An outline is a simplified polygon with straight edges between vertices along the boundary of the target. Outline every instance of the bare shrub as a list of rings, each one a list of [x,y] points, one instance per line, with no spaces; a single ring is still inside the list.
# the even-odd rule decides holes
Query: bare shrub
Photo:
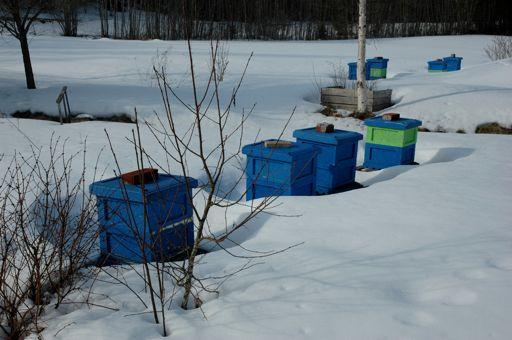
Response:
[[[146,309],[150,307],[154,322],[162,325],[162,335],[167,337],[168,333],[166,322],[166,310],[172,303],[176,291],[174,288],[168,291],[166,282],[171,281],[174,287],[175,280],[172,274],[176,265],[172,262],[166,262],[170,259],[165,252],[169,249],[164,249],[162,230],[170,228],[167,223],[170,213],[177,202],[171,197],[159,197],[162,211],[155,215],[151,214],[145,191],[145,182],[142,177],[140,185],[142,199],[141,203],[131,201],[128,194],[126,184],[120,181],[123,198],[116,206],[110,207],[109,215],[114,215],[124,224],[119,229],[118,233],[123,233],[125,238],[133,240],[135,244],[128,245],[124,247],[133,247],[137,249],[131,249],[134,256],[130,258],[117,258],[111,254],[104,254],[104,264],[109,264],[113,261],[122,261],[122,267],[133,270],[144,283],[144,292],[140,292],[132,288],[123,276],[122,271],[116,270],[115,274],[110,273],[110,268],[104,267],[100,269],[118,283],[130,290]],[[132,130],[132,138],[127,141],[134,146],[137,170],[141,171],[152,160],[147,158],[141,142],[140,127],[137,110],[135,108],[136,130]],[[117,155],[109,135],[105,129],[116,167],[115,173],[120,176],[122,171],[118,161]],[[142,226],[135,216],[140,214],[142,210],[143,217]],[[141,265],[131,263],[136,256],[141,258],[137,260]],[[149,219],[158,221],[158,225],[150,225]],[[144,300],[143,295],[149,296],[149,306]]]
[[[484,48],[485,53],[486,53],[490,60],[494,61],[503,59],[512,58],[512,36],[496,36],[488,46]]]
[[[80,153],[67,156],[65,152],[65,143],[52,139],[48,150],[34,150],[28,157],[17,153],[9,163],[0,184],[0,328],[10,338],[17,339],[22,338],[31,332],[40,332],[42,328],[38,320],[45,308],[51,301],[55,301],[54,307],[58,308],[68,294],[77,288],[85,267],[91,262],[98,232],[94,203],[86,193],[85,178],[85,150],[81,163],[82,169],[76,177],[72,166],[78,162]]]
[[[218,42],[214,52],[215,52],[210,61],[211,63],[215,63],[216,74],[218,82],[222,82],[228,68],[229,60],[229,48],[226,42]],[[212,68],[210,65],[210,71]]]
[[[257,216],[268,211],[278,195],[245,202],[246,191],[237,189],[245,179],[241,154],[245,123],[252,111],[246,112],[236,116],[232,114],[236,96],[240,88],[252,56],[248,58],[240,78],[232,90],[224,97],[220,90],[221,79],[216,71],[218,66],[224,67],[221,72],[225,71],[228,64],[227,53],[220,52],[220,43],[211,40],[209,70],[204,84],[198,84],[191,43],[188,39],[189,74],[191,83],[192,102],[188,102],[176,93],[174,84],[169,80],[164,66],[156,64],[154,70],[164,105],[164,114],[155,114],[154,120],[141,122],[135,109],[136,125],[128,142],[133,146],[138,171],[150,167],[180,179],[186,193],[185,201],[191,206],[194,231],[193,242],[183,251],[170,261],[159,241],[165,231],[172,228],[163,220],[154,225],[148,226],[149,208],[143,193],[143,202],[134,204],[127,199],[121,203],[118,216],[125,215],[122,223],[136,243],[129,245],[138,249],[138,264],[123,263],[122,267],[135,272],[145,286],[143,291],[135,288],[132,282],[127,282],[119,265],[114,268],[102,267],[102,271],[116,282],[129,290],[152,315],[155,323],[162,325],[162,335],[166,336],[169,332],[166,323],[166,310],[177,304],[183,309],[200,308],[205,295],[218,294],[220,286],[235,274],[259,264],[254,259],[266,257],[287,250],[258,251],[246,249],[232,239],[238,229],[248,225]],[[207,255],[202,248],[207,243],[211,249],[223,251],[243,260],[236,270],[218,276],[199,274],[198,269]],[[154,139],[159,151],[153,155],[145,149],[141,139],[141,131],[144,127]],[[201,168],[202,175],[197,190],[192,191],[191,178],[195,168]],[[173,197],[162,197],[162,214],[168,214],[168,207],[176,204]],[[119,164],[114,146],[109,143],[116,165],[115,173],[119,175],[123,172]],[[240,212],[241,208],[246,211],[243,217],[235,221],[228,221],[232,211]],[[131,217],[135,210],[144,215],[144,222],[136,225]],[[185,107],[186,112],[175,113],[174,104],[179,103]],[[214,216],[219,215],[226,217],[220,226]],[[246,254],[233,254],[232,244]],[[144,193],[144,180],[139,187]],[[223,61],[219,64],[218,59],[221,54]],[[148,229],[153,230],[151,234],[146,233]],[[234,166],[239,172],[232,172]],[[123,183],[120,190],[126,190]],[[161,255],[157,256],[146,256],[146,254]],[[181,301],[175,298],[182,295]]]
[[[335,87],[346,88],[350,88],[351,84],[353,87],[352,81],[348,79],[349,74],[347,68],[341,62],[339,63],[329,63],[330,65],[331,71],[329,75],[331,80],[331,86]]]
[[[349,73],[347,68],[341,63],[338,64],[334,63],[330,63],[331,71],[329,75],[331,80],[331,84],[330,86],[343,88],[350,89],[355,89],[356,81],[349,79]],[[377,90],[377,80],[366,80],[365,82],[367,90]]]
[[[232,114],[236,96],[242,84],[252,55],[248,59],[241,76],[230,94],[223,96],[220,89],[216,58],[219,52],[219,43],[211,42],[211,67],[207,83],[200,87],[197,82],[191,43],[188,39],[189,70],[192,82],[192,102],[188,103],[176,93],[173,87],[167,80],[167,75],[159,70],[155,69],[160,85],[165,111],[164,120],[158,117],[159,125],[146,124],[165,154],[167,159],[177,164],[181,176],[189,179],[191,171],[190,164],[198,164],[204,172],[200,187],[189,199],[193,212],[195,223],[194,242],[181,266],[173,269],[177,285],[182,288],[181,308],[186,309],[202,306],[202,292],[218,294],[218,287],[227,279],[237,272],[251,267],[253,259],[269,256],[285,250],[265,252],[247,250],[233,240],[232,236],[241,228],[247,225],[259,215],[268,211],[277,198],[278,194],[245,203],[246,190],[237,191],[239,184],[244,182],[244,171],[234,176],[229,170],[235,163],[242,171],[243,163],[241,155],[245,123],[253,109],[235,118]],[[202,277],[196,273],[202,257],[201,246],[206,243],[215,245],[234,257],[232,250],[226,249],[225,242],[229,242],[249,253],[240,257],[248,260],[239,270],[219,277]],[[177,117],[173,108],[174,101],[184,104],[190,115],[190,126],[184,128],[176,124]],[[244,218],[236,221],[228,221],[231,211],[245,208]],[[227,217],[221,226],[214,219],[215,212]],[[279,140],[293,115],[293,112],[277,139]],[[149,159],[155,163],[154,158],[146,154]]]
[[[138,71],[139,76],[142,82],[146,82],[153,87],[157,87],[158,83],[153,71],[153,67],[157,67],[158,69],[162,69],[167,72],[171,63],[170,55],[171,47],[164,50],[157,49],[156,53],[151,59],[149,64],[145,64],[143,68]]]
[[[373,91],[373,90],[377,90],[377,88],[378,80],[367,80],[366,82],[366,86],[368,90]]]

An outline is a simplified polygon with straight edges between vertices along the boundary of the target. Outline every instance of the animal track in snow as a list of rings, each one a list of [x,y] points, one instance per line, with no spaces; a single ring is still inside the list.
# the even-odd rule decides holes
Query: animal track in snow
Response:
[[[497,259],[491,259],[488,261],[488,265],[494,268],[507,271],[512,271],[512,258],[501,258]]]
[[[426,327],[432,325],[436,321],[434,317],[430,314],[425,312],[419,311],[415,311],[409,313],[405,312],[394,315],[394,319],[405,325],[418,326]]]
[[[431,302],[454,306],[460,306],[471,305],[475,303],[478,297],[476,293],[462,286],[459,282],[449,279],[434,279],[421,282],[409,292],[409,299],[415,301],[422,303],[431,303]]]
[[[458,278],[463,279],[484,279],[488,277],[489,275],[483,270],[477,269],[473,269],[475,270],[464,270],[458,271],[454,273]]]

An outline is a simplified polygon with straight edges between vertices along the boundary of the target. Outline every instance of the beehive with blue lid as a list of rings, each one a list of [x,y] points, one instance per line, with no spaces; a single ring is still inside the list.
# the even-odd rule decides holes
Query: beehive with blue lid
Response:
[[[246,199],[250,200],[263,197],[276,196],[291,196],[300,195],[307,196],[315,194],[316,159],[317,151],[313,146],[289,141],[273,140],[267,140],[243,146],[242,153],[247,156],[246,167]]]
[[[417,119],[400,118],[398,114],[387,114],[382,116],[368,119],[366,119],[364,123],[367,127],[365,142],[365,155],[364,168],[371,168],[380,169],[396,165],[410,164],[414,162],[415,147],[417,142],[418,128],[423,123]]]
[[[355,171],[357,158],[358,142],[363,138],[362,134],[355,132],[335,129],[323,131],[317,127],[295,130],[293,135],[297,140],[297,142],[314,146],[318,152],[316,166],[316,192],[320,194],[327,194],[332,192],[339,187],[353,183],[355,179]]]
[[[427,63],[428,67],[428,71],[429,73],[444,72],[446,71],[446,66],[447,66],[445,61],[441,59],[435,59],[437,60],[428,61]]]
[[[380,56],[378,57],[373,58],[367,60],[368,66],[370,70],[370,75],[369,79],[372,80],[378,79],[382,79],[387,77],[387,68],[389,59]]]
[[[387,68],[389,59],[378,56],[378,57],[367,59],[365,65],[366,73],[365,71],[366,80],[374,80],[386,78],[387,74]],[[349,69],[349,80],[357,80],[357,62],[352,62],[348,63]]]
[[[445,62],[446,66],[446,71],[450,72],[451,71],[457,71],[461,69],[462,59],[464,58],[456,56],[456,54],[452,54],[448,57],[444,57],[443,60]]]
[[[197,180],[191,178],[160,173],[154,181],[136,185],[124,182],[120,177],[111,178],[90,184],[90,192],[97,197],[98,216],[100,228],[100,248],[102,255],[110,259],[118,261],[139,263],[145,261],[166,260],[184,254],[193,243],[194,239],[194,225],[192,217],[192,189],[198,186]]]

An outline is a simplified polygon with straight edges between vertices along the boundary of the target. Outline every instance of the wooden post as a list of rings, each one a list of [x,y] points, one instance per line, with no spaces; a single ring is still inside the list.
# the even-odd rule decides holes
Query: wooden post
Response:
[[[357,107],[357,113],[360,114],[366,113],[367,109],[367,96],[365,83],[366,77],[366,58],[365,54],[366,44],[366,0],[359,0],[359,13],[358,36],[358,49],[357,72],[357,94],[358,98]]]
[[[60,124],[63,125],[63,120],[62,113],[61,109],[60,104],[58,101],[57,103],[59,114]]]
[[[68,123],[71,123],[71,112],[70,108],[69,101],[67,93],[67,87],[65,87],[64,94],[64,100],[67,110],[67,117]]]
[[[61,125],[62,125],[64,120],[63,117],[61,107],[61,102],[63,107],[64,111],[65,118],[67,123],[71,123],[71,113],[69,104],[69,100],[67,94],[67,86],[64,86],[58,96],[56,100],[59,112],[59,116]]]

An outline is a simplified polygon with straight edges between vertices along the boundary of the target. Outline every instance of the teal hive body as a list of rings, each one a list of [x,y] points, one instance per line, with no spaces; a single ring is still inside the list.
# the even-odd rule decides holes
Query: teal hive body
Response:
[[[340,187],[354,182],[357,157],[358,141],[364,137],[359,133],[341,130],[334,130],[334,132],[326,133],[317,132],[315,128],[307,128],[294,131],[293,135],[299,143],[311,145],[315,147],[318,152],[316,166],[316,192],[320,194],[328,194]]]
[[[367,168],[381,169],[397,165],[410,164],[414,162],[414,158],[418,127],[422,124],[420,120],[400,118],[397,120],[385,120],[380,117],[365,119],[365,124],[367,128],[365,148],[365,156],[364,167]]]
[[[265,141],[244,146],[242,152],[247,156],[246,171],[246,199],[250,200],[262,197],[277,196],[290,196],[301,195],[305,196],[314,195],[315,191],[316,161],[317,152],[313,146],[299,143],[293,143],[288,147],[273,148],[271,147],[265,147]]]
[[[457,55],[453,54],[449,57],[442,58],[446,65],[446,71],[450,72],[451,71],[457,71],[461,69],[462,57],[457,57],[455,56]]]
[[[167,260],[175,256],[183,254],[193,243],[194,237],[194,226],[192,218],[191,194],[192,188],[197,187],[197,181],[192,178],[185,179],[185,177],[160,174],[158,180],[152,183],[147,183],[142,191],[142,186],[124,183],[120,178],[112,178],[90,184],[90,192],[97,197],[98,218],[101,229],[100,238],[100,252],[109,259],[119,261],[141,263],[144,258],[148,261]],[[146,240],[141,245],[140,240]]]
[[[365,64],[366,72],[365,71],[366,80],[374,80],[386,78],[387,74],[387,67],[389,59],[381,57],[376,57],[371,59],[367,59]],[[357,80],[357,62],[352,62],[348,63],[349,69],[349,80]]]
[[[446,64],[443,60],[439,59],[431,61],[429,61],[427,62],[428,66],[428,71],[431,72],[445,72],[446,70]]]

